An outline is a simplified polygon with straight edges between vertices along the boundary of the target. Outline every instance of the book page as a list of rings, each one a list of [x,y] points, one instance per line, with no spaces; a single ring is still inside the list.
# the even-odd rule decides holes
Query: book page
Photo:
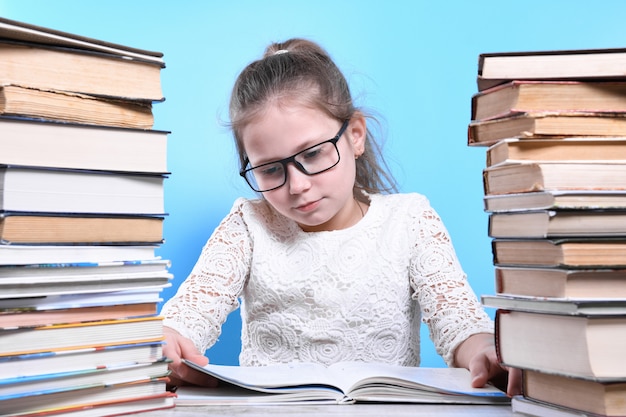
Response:
[[[239,386],[263,392],[283,392],[320,387],[325,387],[336,392],[340,390],[329,375],[327,368],[322,365],[311,363],[280,364],[258,367],[234,366],[209,364],[203,367],[184,360],[187,365],[220,379]]]
[[[404,391],[409,388],[413,396],[420,397],[420,391],[441,394],[459,394],[485,397],[505,397],[504,393],[495,387],[488,385],[483,388],[472,388],[471,383],[471,376],[468,370],[461,368],[435,368],[407,367],[378,363],[345,362],[332,365],[329,368],[337,385],[350,395],[358,398],[360,393],[367,387],[367,392],[381,394]]]
[[[176,391],[177,397],[175,401],[177,406],[225,405],[240,405],[245,404],[256,405],[260,404],[267,405],[287,404],[292,405],[313,404],[337,404],[351,402],[344,400],[343,394],[338,394],[338,391],[330,390],[317,389],[311,392],[308,390],[296,390],[288,392],[275,392],[269,393],[258,391],[253,391],[249,389],[227,383],[220,383],[219,387],[214,388],[191,386],[185,386],[179,387]]]

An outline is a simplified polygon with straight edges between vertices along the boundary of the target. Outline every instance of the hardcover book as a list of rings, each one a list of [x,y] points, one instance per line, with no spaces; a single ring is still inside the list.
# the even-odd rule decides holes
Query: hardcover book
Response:
[[[557,405],[541,401],[538,401],[519,395],[512,397],[511,404],[511,408],[513,413],[539,417],[607,417],[610,415],[604,414],[594,414],[587,412]],[[620,417],[618,416],[610,416],[613,417]]]
[[[102,126],[72,124],[23,118],[0,117],[0,164],[75,169],[136,172],[159,174],[167,174],[167,136],[169,132],[155,130],[127,129]]]
[[[546,191],[626,191],[626,164],[594,162],[584,163],[564,161],[560,162],[530,162],[493,166],[483,170],[484,195],[509,194],[527,192]]]
[[[586,413],[596,415],[616,417],[626,415],[626,404],[623,400],[626,396],[626,377],[622,381],[604,382],[566,377],[534,371],[523,371],[523,391],[526,398],[534,401],[552,405],[571,412]]]
[[[89,95],[64,91],[54,91],[10,85],[0,86],[0,114],[10,116],[16,116],[47,119],[72,123],[78,123],[129,128],[149,129],[153,127],[152,101],[95,97]]]
[[[488,233],[490,237],[499,238],[545,238],[568,237],[615,237],[626,236],[626,211],[584,210],[571,211],[561,210],[535,210],[537,211],[493,213],[489,215]]]
[[[4,58],[0,61],[0,84],[20,85],[40,89],[49,89],[107,97],[155,101],[163,100],[160,76],[162,64],[138,59],[127,59],[122,55],[49,45],[43,45],[9,40],[0,38],[0,53]]]
[[[621,237],[617,238],[574,238],[552,239],[493,239],[492,244],[493,261],[496,266],[525,266],[548,267],[588,268],[609,268],[613,269],[626,267],[626,238]]]
[[[557,267],[547,268],[522,266],[515,267],[496,266],[495,271],[496,294],[500,294],[539,297],[578,299],[617,298],[626,299],[626,269],[613,269],[609,268],[587,269],[561,268]]]
[[[164,175],[125,173],[106,171],[75,170],[18,166],[0,166],[0,211],[46,212],[52,213],[131,214],[164,215]]]
[[[106,245],[125,244],[133,245],[146,244],[160,244],[163,240],[163,217],[149,216],[128,216],[78,215],[70,213],[52,214],[25,212],[0,212],[0,244],[83,244],[87,245],[100,244]]]
[[[487,149],[486,156],[486,165],[491,166],[502,164],[510,164],[528,162],[587,162],[626,163],[626,138],[569,138],[557,139],[502,139]]]
[[[478,62],[478,73],[477,84],[480,91],[495,85],[512,80],[623,80],[626,63],[626,48],[607,48],[605,49],[585,49],[530,51],[484,53],[479,55]]]
[[[31,24],[24,22],[12,20],[0,17],[0,38],[37,44],[44,45],[78,49],[87,51],[100,52],[119,56],[129,60],[133,59],[150,62],[164,66],[163,55],[161,52],[137,48],[96,39],[54,29]]]
[[[626,210],[626,191],[610,191],[588,190],[583,191],[571,190],[549,190],[547,191],[541,191],[493,195],[488,195],[484,196],[484,207],[486,212],[509,212],[548,209],[575,210]]]
[[[623,379],[626,374],[626,363],[623,359],[623,353],[626,349],[626,315],[623,311],[617,314],[558,314],[498,309],[496,313],[496,347],[498,356],[502,364],[516,368],[533,370],[565,376],[607,381]]]
[[[514,80],[477,93],[472,97],[471,106],[471,120],[482,120],[505,117],[523,113],[554,112],[602,112],[613,113],[626,111],[626,82],[608,82],[550,81],[539,80],[533,81]]]
[[[156,259],[155,252],[157,245],[146,245],[100,246],[50,245],[0,245],[0,265],[11,265],[52,264],[86,262],[108,262]]]
[[[608,297],[604,298],[580,298],[576,299],[566,298],[551,298],[527,296],[503,295],[485,295],[481,296],[482,302],[485,306],[505,310],[501,314],[506,314],[510,310],[526,312],[546,314],[568,315],[605,318],[609,316],[616,317],[614,316],[626,315],[626,299],[621,299]],[[501,320],[509,319],[505,318]]]
[[[470,122],[468,129],[468,146],[490,146],[501,140],[510,138],[541,139],[572,137],[626,137],[626,113],[554,113],[528,113],[502,118]]]

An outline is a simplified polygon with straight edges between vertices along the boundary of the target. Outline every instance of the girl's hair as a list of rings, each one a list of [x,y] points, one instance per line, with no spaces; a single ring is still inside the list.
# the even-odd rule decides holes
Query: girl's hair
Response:
[[[325,50],[315,43],[307,40],[294,38],[281,43],[273,43],[267,47],[262,58],[251,63],[241,72],[234,85],[231,97],[229,113],[240,161],[241,169],[245,169],[246,157],[241,135],[243,128],[262,113],[268,104],[284,105],[296,102],[322,111],[340,121],[348,120],[357,112],[364,113],[355,107],[346,79]],[[388,171],[379,147],[368,128],[364,152],[356,161],[356,176],[354,194],[359,200],[367,200],[362,191],[373,193],[385,193],[397,190],[394,178]]]

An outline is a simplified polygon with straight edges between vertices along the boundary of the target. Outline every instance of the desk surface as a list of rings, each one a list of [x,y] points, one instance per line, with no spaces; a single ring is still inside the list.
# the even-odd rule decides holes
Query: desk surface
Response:
[[[277,405],[231,406],[179,406],[172,409],[162,410],[137,414],[137,416],[154,417],[205,417],[209,416],[284,417],[314,416],[373,417],[389,416],[398,417],[418,417],[422,416],[453,417],[489,417],[520,416],[511,411],[511,405],[445,405],[439,404],[435,405],[427,404],[347,404],[345,405]]]

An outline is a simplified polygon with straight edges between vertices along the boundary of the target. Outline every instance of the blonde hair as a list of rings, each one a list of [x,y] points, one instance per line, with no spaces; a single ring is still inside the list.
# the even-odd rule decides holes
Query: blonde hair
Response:
[[[239,156],[241,170],[245,168],[246,158],[241,135],[243,128],[262,112],[269,103],[284,104],[298,103],[317,109],[342,122],[351,118],[358,112],[364,114],[361,110],[355,108],[348,84],[344,76],[325,50],[315,43],[304,39],[295,38],[279,43],[273,43],[267,47],[262,58],[251,63],[241,72],[236,81],[232,91],[229,110],[230,122]],[[364,153],[356,161],[356,173],[354,195],[361,200],[367,200],[362,191],[373,193],[385,193],[396,191],[396,182],[388,171],[378,143],[374,139],[368,127]]]

